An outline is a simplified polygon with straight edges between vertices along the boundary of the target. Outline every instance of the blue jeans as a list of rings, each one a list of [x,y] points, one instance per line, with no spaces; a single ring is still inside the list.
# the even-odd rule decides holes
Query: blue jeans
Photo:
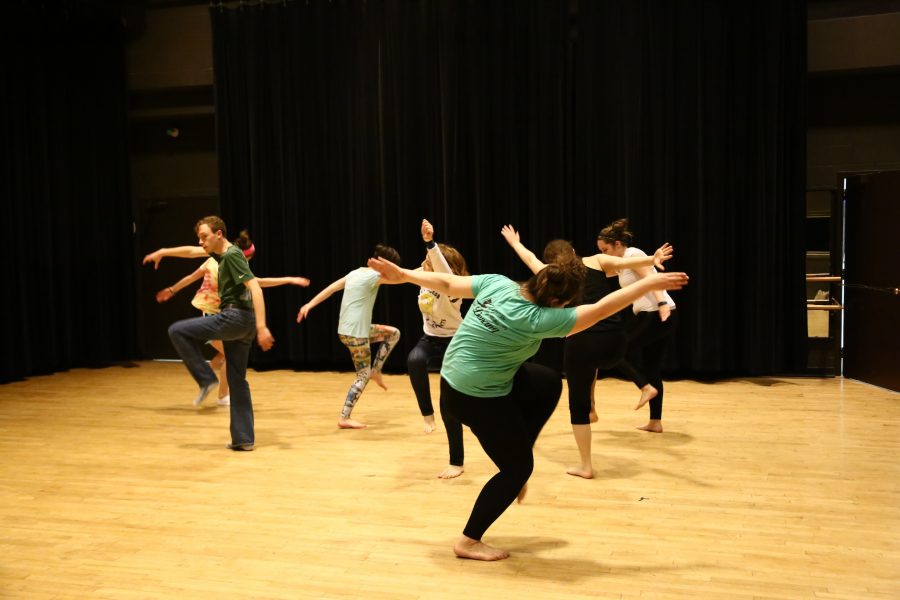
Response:
[[[215,315],[182,320],[171,325],[168,332],[173,345],[191,374],[201,388],[218,381],[204,357],[202,348],[207,341],[222,339],[226,358],[226,372],[231,398],[230,413],[232,445],[236,446],[254,444],[254,422],[251,396],[246,377],[246,371],[251,345],[256,335],[255,313],[251,311],[231,308]]]

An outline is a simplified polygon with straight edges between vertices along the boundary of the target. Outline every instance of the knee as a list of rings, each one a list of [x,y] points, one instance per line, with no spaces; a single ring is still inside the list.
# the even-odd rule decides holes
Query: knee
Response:
[[[410,371],[414,370],[419,371],[427,369],[427,354],[421,350],[417,346],[407,355],[407,366]]]

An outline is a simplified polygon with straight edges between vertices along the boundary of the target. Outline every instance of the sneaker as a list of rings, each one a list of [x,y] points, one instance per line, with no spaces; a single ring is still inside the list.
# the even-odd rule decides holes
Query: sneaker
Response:
[[[235,451],[254,451],[254,444],[248,444],[234,445],[231,443],[226,444],[226,448]]]
[[[200,406],[206,398],[218,385],[218,381],[210,383],[203,387],[201,387],[197,397],[194,399],[193,404],[195,406]]]
[[[227,395],[217,400],[217,405],[220,406],[229,406],[230,404],[230,395]]]

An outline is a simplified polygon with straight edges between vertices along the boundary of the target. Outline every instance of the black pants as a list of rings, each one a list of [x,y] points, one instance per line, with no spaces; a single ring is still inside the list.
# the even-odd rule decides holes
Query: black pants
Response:
[[[639,312],[626,331],[630,359],[634,351],[634,360],[639,362],[638,371],[645,377],[647,382],[653,385],[658,391],[657,396],[649,402],[650,408],[650,420],[661,420],[664,392],[661,371],[667,345],[670,338],[674,332],[677,324],[677,310],[672,310],[668,319],[664,323],[660,320],[658,312]]]
[[[569,397],[570,422],[574,425],[589,424],[589,416],[591,404],[591,392],[598,369],[607,370],[616,366],[624,360],[627,344],[625,333],[619,329],[608,329],[598,331],[588,330],[566,338],[565,351],[565,367]]]
[[[444,354],[452,338],[423,335],[416,345],[410,352],[407,358],[408,371],[411,382],[422,416],[429,416],[435,414],[430,393],[429,372],[429,367],[437,368],[441,366]],[[442,408],[441,416],[448,439],[449,453],[449,461],[452,466],[464,466],[464,453],[462,425],[456,420],[451,417]]]
[[[562,391],[562,380],[552,369],[531,363],[524,363],[515,375],[511,392],[506,397],[480,398],[467,395],[454,389],[442,377],[441,384],[441,410],[448,413],[463,424],[469,426],[484,450],[500,471],[485,484],[476,501],[463,533],[469,538],[480,540],[486,530],[510,505],[527,482],[533,470],[533,446],[541,430],[555,409]]]

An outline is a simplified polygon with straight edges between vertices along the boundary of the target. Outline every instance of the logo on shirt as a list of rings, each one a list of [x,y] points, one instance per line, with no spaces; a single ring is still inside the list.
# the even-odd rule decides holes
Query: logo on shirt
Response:
[[[492,299],[488,298],[482,302],[476,299],[472,308],[474,317],[487,329],[493,333],[499,332],[503,327],[493,314]]]

